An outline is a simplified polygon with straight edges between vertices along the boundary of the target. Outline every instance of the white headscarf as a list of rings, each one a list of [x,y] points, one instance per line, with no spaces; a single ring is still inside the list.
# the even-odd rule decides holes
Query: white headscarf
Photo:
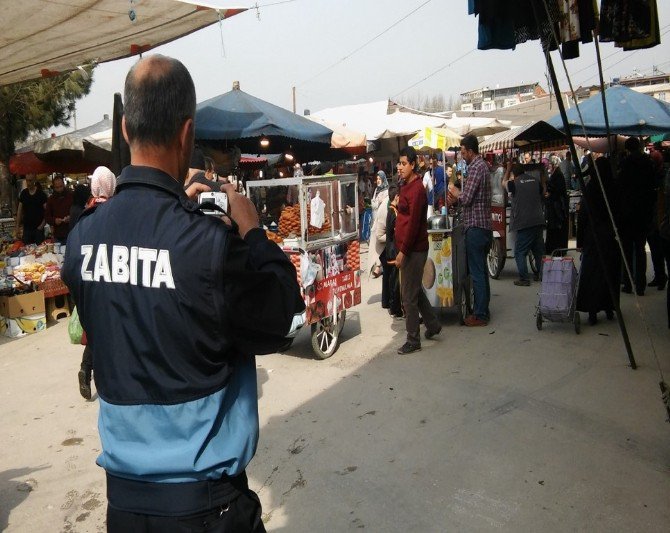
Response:
[[[116,178],[113,172],[108,168],[104,166],[98,166],[90,177],[91,181],[91,192],[92,196],[97,197],[109,198],[113,196],[116,184]]]

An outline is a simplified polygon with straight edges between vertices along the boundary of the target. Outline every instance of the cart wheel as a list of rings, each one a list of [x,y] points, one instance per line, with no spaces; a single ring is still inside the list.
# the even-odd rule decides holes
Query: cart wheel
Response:
[[[505,263],[506,256],[506,252],[503,248],[501,238],[493,238],[487,257],[487,265],[490,278],[497,279],[502,271]]]
[[[538,312],[536,319],[536,326],[538,330],[542,330],[542,326],[543,322],[542,315]]]
[[[536,264],[535,263],[534,256],[531,250],[529,250],[527,255],[531,270],[536,275],[539,271]]]
[[[346,318],[346,309],[340,312],[338,318],[338,337],[340,336],[339,335],[342,331],[344,327]]]
[[[318,359],[326,359],[333,355],[337,348],[338,344],[340,329],[336,327],[332,319],[329,317],[311,325],[311,340],[314,353]]]
[[[576,334],[580,334],[581,330],[581,321],[579,312],[575,311],[573,321]]]

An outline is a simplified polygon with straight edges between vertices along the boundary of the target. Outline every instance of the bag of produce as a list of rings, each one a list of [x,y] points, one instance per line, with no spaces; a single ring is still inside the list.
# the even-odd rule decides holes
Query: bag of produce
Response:
[[[83,330],[78,315],[78,311],[75,305],[68,322],[68,332],[71,344],[81,344]]]

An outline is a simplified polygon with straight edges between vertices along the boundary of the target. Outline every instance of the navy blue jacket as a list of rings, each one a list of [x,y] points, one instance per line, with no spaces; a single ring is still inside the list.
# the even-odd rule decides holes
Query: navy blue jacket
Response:
[[[252,229],[243,240],[218,218],[201,214],[172,177],[154,168],[129,166],[119,176],[115,197],[84,214],[69,236],[62,275],[73,296],[94,357],[94,377],[100,401],[99,426],[102,450],[97,462],[112,475],[133,480],[166,483],[212,480],[241,473],[255,453],[258,435],[258,420],[255,354],[274,352],[283,345],[294,315],[305,309],[293,266],[277,245],[267,240],[263,229]]]

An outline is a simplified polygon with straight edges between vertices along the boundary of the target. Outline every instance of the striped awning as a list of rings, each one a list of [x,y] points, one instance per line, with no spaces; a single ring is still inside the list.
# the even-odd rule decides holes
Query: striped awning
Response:
[[[543,121],[535,121],[527,124],[518,128],[501,132],[493,135],[479,145],[480,153],[516,148],[552,149],[562,147],[566,142],[566,138],[563,133],[549,124]]]

